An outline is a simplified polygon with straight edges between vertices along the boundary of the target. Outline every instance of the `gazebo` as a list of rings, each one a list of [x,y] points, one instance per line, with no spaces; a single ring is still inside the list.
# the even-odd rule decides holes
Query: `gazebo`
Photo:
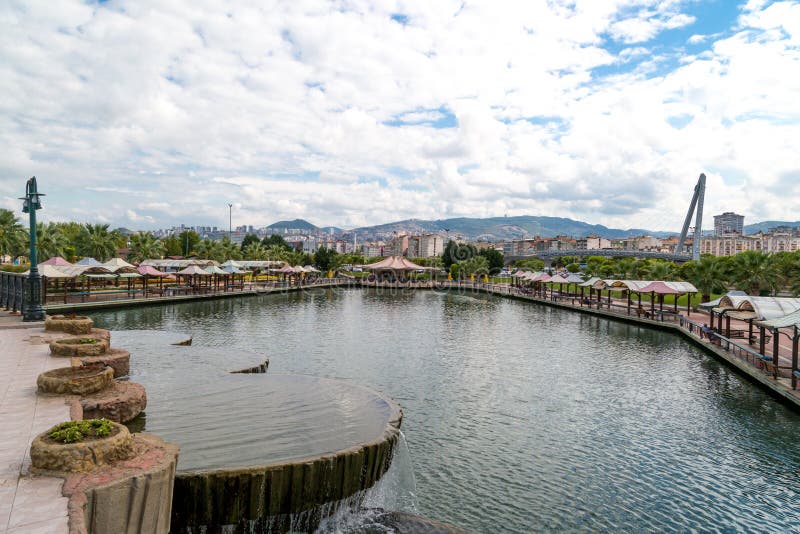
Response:
[[[421,266],[413,262],[402,256],[389,256],[375,263],[365,265],[363,268],[373,272],[375,276],[379,278],[382,276],[392,279],[398,279],[398,273],[404,275],[412,272],[421,271],[430,271],[434,268]]]
[[[211,276],[211,273],[207,272],[197,265],[190,265],[174,274],[177,277],[184,277],[185,281],[188,286],[193,286],[196,290],[202,285],[198,283],[201,279],[206,279]],[[195,284],[191,284],[194,280]],[[207,285],[203,287],[211,287]]]
[[[163,292],[163,280],[171,275],[158,270],[151,266],[147,265],[144,265],[137,268],[138,273],[142,276],[145,296],[147,295],[149,282],[149,278],[158,278],[159,282],[159,291]]]
[[[55,256],[38,263],[41,265],[64,266],[71,266],[72,264],[60,256]]]

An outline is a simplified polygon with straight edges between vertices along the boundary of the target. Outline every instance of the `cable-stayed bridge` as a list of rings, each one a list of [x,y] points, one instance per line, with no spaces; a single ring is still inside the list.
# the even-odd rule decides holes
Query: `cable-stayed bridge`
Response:
[[[585,258],[590,256],[613,257],[629,257],[643,259],[655,259],[671,261],[678,263],[700,259],[700,243],[706,178],[705,174],[701,174],[695,187],[693,195],[680,236],[673,252],[663,252],[617,249],[571,249],[549,250],[531,250],[529,254],[521,256],[506,256],[504,260],[506,265],[522,259],[535,258],[541,259],[546,261],[555,258],[569,256]],[[689,233],[690,225],[693,215],[695,215],[695,223],[692,244],[692,253],[690,254],[680,252]]]

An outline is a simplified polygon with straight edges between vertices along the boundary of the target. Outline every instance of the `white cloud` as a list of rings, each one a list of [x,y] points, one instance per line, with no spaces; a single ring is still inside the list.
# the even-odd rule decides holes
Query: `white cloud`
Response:
[[[691,57],[674,48],[651,55],[662,32],[692,25],[691,2],[644,0],[554,2],[470,3],[455,1],[376,4],[363,0],[332,2],[309,0],[227,7],[208,0],[185,5],[148,1],[121,0],[104,4],[31,2],[0,4],[0,140],[4,147],[0,176],[21,178],[0,180],[2,199],[13,198],[25,177],[36,174],[49,195],[44,217],[167,226],[175,223],[227,225],[229,202],[235,202],[234,224],[267,224],[282,218],[306,217],[316,223],[354,226],[411,217],[535,214],[569,216],[613,226],[678,229],[699,172],[709,174],[707,213],[732,209],[748,214],[768,213],[775,218],[797,218],[778,185],[799,168],[800,78],[786,74],[798,71],[798,2],[747,3],[735,28],[722,34],[689,37],[689,43],[709,46]],[[446,117],[452,111],[458,126],[439,130],[430,124]],[[622,68],[621,73],[599,77],[595,67]],[[406,26],[390,19],[394,11],[408,15]],[[667,119],[690,117],[679,129]],[[612,53],[621,43],[637,44]]]

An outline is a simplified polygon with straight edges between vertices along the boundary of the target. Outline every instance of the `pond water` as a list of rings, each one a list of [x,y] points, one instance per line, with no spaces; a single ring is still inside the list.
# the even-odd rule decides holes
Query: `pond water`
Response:
[[[192,334],[196,366],[220,371],[255,365],[269,357],[269,374],[296,374],[342,379],[387,393],[403,407],[403,427],[415,471],[419,513],[477,532],[552,530],[742,530],[784,531],[800,529],[797,475],[800,468],[800,416],[678,336],[563,310],[489,296],[426,291],[314,290],[298,293],[148,307],[91,314],[96,326],[113,330],[142,329],[170,330]],[[132,378],[148,387],[147,429],[164,435],[174,398],[203,392],[165,386],[183,372],[166,359],[145,358],[132,350]],[[231,402],[267,410],[270,400],[259,395],[249,400],[226,380],[213,385],[222,402],[206,404],[212,418],[234,417]],[[124,347],[115,334],[113,345]]]

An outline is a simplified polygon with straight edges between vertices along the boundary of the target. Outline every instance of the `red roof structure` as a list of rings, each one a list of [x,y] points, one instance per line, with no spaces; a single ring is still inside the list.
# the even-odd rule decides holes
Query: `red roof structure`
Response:
[[[668,285],[661,281],[654,281],[638,290],[639,293],[653,293],[662,295],[669,294],[676,295],[681,293],[681,292],[668,286]]]
[[[65,266],[70,266],[73,264],[62,258],[64,257],[56,256],[48,259],[39,263],[39,265]]]
[[[145,266],[140,266],[136,269],[140,274],[144,276],[155,277],[167,277],[171,275],[160,271],[151,266],[147,265]]]

